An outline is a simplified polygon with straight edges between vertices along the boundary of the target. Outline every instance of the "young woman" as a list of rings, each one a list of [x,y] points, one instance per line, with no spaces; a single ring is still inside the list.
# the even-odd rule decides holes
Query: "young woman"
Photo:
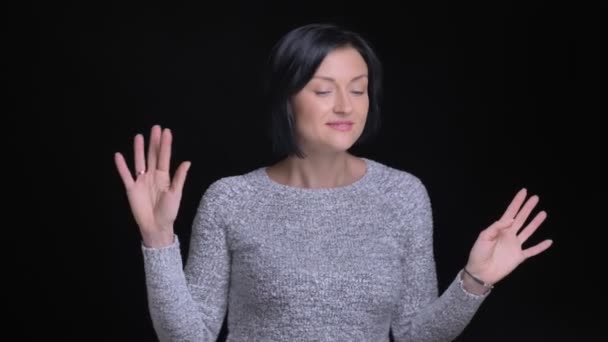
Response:
[[[133,214],[141,232],[151,316],[159,338],[164,341],[215,341],[228,313],[228,341],[388,341],[390,333],[396,341],[447,341],[458,337],[495,285],[526,259],[546,250],[551,244],[550,239],[524,250],[522,245],[547,217],[542,211],[526,224],[539,199],[521,189],[501,217],[478,235],[466,263],[447,289],[439,296],[433,252],[433,226],[430,199],[422,182],[414,175],[350,153],[349,148],[376,132],[380,113],[381,66],[372,48],[360,35],[331,25],[314,24],[300,27],[286,34],[276,45],[269,63],[268,88],[276,150],[285,156],[280,162],[255,169],[245,174],[218,179],[204,192],[193,224],[188,259],[182,264],[179,240],[173,229],[189,164],[183,161],[172,179],[169,174],[172,135],[170,129],[153,126],[146,159],[142,135],[135,136],[135,178],[120,153],[116,153],[116,167],[124,183]]]

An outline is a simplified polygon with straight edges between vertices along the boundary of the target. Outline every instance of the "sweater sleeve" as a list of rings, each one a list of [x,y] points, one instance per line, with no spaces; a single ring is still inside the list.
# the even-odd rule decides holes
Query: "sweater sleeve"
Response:
[[[221,204],[222,198],[217,182],[212,184],[202,197],[193,221],[189,253],[185,267],[183,266],[179,240],[176,236],[173,244],[167,247],[155,249],[142,246],[145,270],[149,309],[154,328],[160,341],[216,341],[226,313],[229,281],[229,254],[226,242],[225,228],[221,213]]]
[[[391,328],[395,342],[415,341],[419,342],[430,341],[451,341],[457,338],[464,330],[487,295],[476,295],[469,293],[464,289],[460,280],[460,272],[454,279],[442,295],[438,297],[438,290],[436,268],[433,247],[433,222],[430,202],[426,188],[418,180],[414,185],[413,196],[408,199],[412,205],[407,211],[405,221],[410,226],[406,228],[411,235],[407,238],[408,244],[404,258],[404,286],[397,312],[392,321]]]

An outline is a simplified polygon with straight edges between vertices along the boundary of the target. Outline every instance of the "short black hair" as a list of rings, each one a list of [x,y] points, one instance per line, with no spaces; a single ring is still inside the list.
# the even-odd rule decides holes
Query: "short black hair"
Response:
[[[330,23],[316,23],[298,27],[285,34],[273,47],[268,61],[266,78],[264,85],[269,123],[269,132],[274,152],[279,156],[295,155],[301,157],[305,157],[296,142],[295,131],[295,118],[289,103],[291,97],[300,91],[310,80],[325,57],[336,48],[351,47],[359,52],[367,64],[369,81],[368,85],[369,109],[365,126],[362,134],[355,144],[359,144],[376,134],[380,125],[380,107],[382,87],[382,66],[376,53],[369,42],[360,34]]]

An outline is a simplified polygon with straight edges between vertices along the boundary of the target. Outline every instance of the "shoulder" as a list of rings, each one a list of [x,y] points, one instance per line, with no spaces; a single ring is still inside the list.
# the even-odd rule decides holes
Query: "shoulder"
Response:
[[[381,198],[386,209],[393,212],[397,215],[399,221],[418,222],[428,222],[430,217],[432,222],[432,207],[430,197],[426,186],[421,177],[409,171],[375,161],[371,161],[375,176],[374,181],[378,183],[374,185],[378,190],[377,195]]]
[[[428,196],[427,188],[420,176],[417,175],[410,171],[389,165],[385,163],[369,159],[367,160],[374,174],[372,181],[375,185],[382,193],[394,195],[402,198],[404,197],[411,198],[426,199]]]
[[[207,200],[211,199],[225,203],[232,202],[238,199],[242,200],[248,198],[257,192],[255,188],[256,182],[261,176],[262,168],[257,168],[244,173],[222,177],[210,183],[204,192],[203,199]]]

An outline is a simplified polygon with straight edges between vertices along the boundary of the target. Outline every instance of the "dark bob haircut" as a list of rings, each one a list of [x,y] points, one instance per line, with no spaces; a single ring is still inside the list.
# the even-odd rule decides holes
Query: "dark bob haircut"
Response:
[[[382,73],[382,67],[378,57],[367,40],[360,35],[356,33],[332,24],[311,24],[296,28],[284,35],[276,44],[271,51],[265,83],[265,94],[268,107],[270,135],[274,151],[279,157],[294,155],[301,157],[305,157],[297,144],[295,133],[295,118],[290,105],[290,98],[301,90],[311,79],[324,58],[336,48],[351,47],[357,50],[366,62],[368,70],[368,81],[369,110],[362,134],[355,144],[365,142],[378,131],[380,124],[380,112]]]

